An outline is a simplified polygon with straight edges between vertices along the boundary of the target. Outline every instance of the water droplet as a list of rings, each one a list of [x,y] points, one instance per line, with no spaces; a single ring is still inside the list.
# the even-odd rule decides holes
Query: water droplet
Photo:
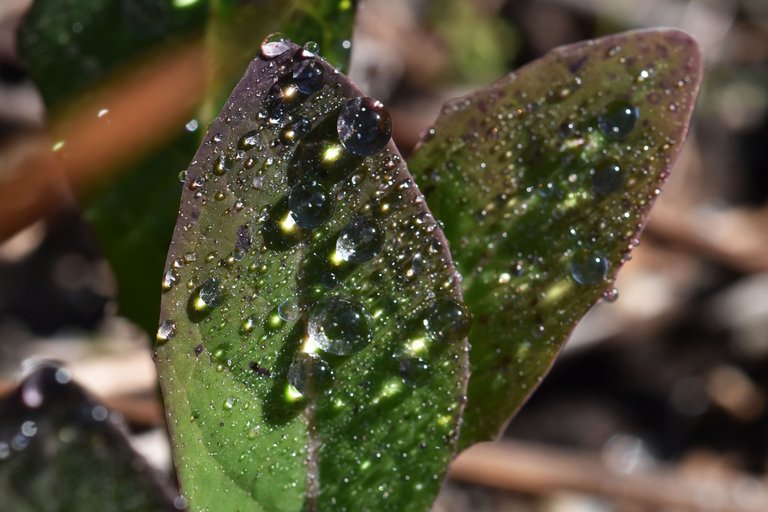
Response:
[[[251,315],[244,319],[240,330],[242,334],[246,335],[251,333],[255,328],[257,320],[255,316]]]
[[[416,357],[401,357],[398,362],[398,371],[403,381],[409,384],[414,385],[424,384],[429,380],[430,374],[430,367],[425,359]]]
[[[353,154],[360,156],[367,156],[378,152],[383,149],[390,140],[392,129],[392,123],[390,115],[381,103],[375,99],[364,97],[360,97],[349,100],[342,108],[337,119],[337,130],[339,138],[346,150]]]
[[[240,138],[238,145],[239,149],[248,150],[255,148],[258,144],[259,140],[258,131],[250,131]]]
[[[277,311],[279,316],[283,321],[290,322],[294,321],[298,319],[301,311],[298,302],[294,299],[290,298],[283,301],[278,307]]]
[[[290,49],[290,40],[283,34],[278,32],[268,35],[261,44],[260,51],[262,57],[267,60],[271,60],[281,55]]]
[[[193,119],[186,123],[185,128],[188,132],[193,132],[197,130],[199,126],[199,123],[197,119]]]
[[[304,44],[303,49],[306,54],[314,55],[318,55],[320,50],[320,47],[318,43],[314,41],[309,41]]]
[[[443,299],[438,302],[428,314],[424,321],[424,325],[432,338],[437,341],[446,342],[450,342],[462,340],[468,335],[471,325],[471,318],[468,308],[464,304],[451,299]]]
[[[639,116],[639,108],[622,101],[616,101],[608,105],[604,113],[599,116],[598,123],[601,130],[606,137],[613,140],[623,140],[634,130]]]
[[[300,93],[307,95],[311,95],[319,91],[324,85],[323,68],[317,60],[312,59],[296,62],[291,69],[291,74],[293,81]]]
[[[313,396],[322,391],[327,389],[332,385],[334,378],[334,371],[327,362],[315,354],[299,353],[290,365],[288,372],[288,382],[302,394],[306,396]]]
[[[176,323],[172,320],[168,319],[163,321],[159,326],[156,336],[156,341],[158,345],[162,345],[168,342],[176,333]]]
[[[591,185],[594,194],[599,197],[606,196],[621,189],[624,182],[624,176],[620,167],[617,163],[610,161],[603,161],[596,166],[592,171]]]
[[[579,284],[583,286],[589,286],[597,284],[603,281],[607,274],[609,265],[608,261],[603,255],[585,250],[579,250],[574,255],[570,264],[570,270],[572,278]]]
[[[172,268],[165,272],[163,277],[162,284],[162,291],[165,292],[170,291],[174,287],[177,282],[179,277],[178,272]]]
[[[217,278],[211,278],[206,281],[191,294],[188,304],[188,312],[190,319],[194,322],[198,322],[207,316],[211,310],[219,305],[223,296],[223,287]]]
[[[333,211],[333,204],[330,197],[325,188],[320,184],[314,181],[310,181],[294,186],[290,193],[288,203],[293,220],[301,227],[307,229],[312,229],[321,226],[329,220]]]
[[[337,240],[336,246],[336,250],[340,258],[346,261],[357,263],[361,263],[369,260],[376,256],[380,251],[384,242],[384,231],[378,222],[373,217],[356,217],[349,222],[341,231]]]
[[[214,160],[213,171],[215,175],[221,176],[227,173],[231,166],[231,159],[227,155],[223,154]]]
[[[317,304],[311,311],[308,322],[308,334],[317,345],[326,352],[338,355],[348,355],[360,351],[373,340],[373,320],[361,304],[337,297],[329,297]]]
[[[603,298],[605,302],[612,303],[619,299],[619,290],[614,287],[607,290],[603,293]]]

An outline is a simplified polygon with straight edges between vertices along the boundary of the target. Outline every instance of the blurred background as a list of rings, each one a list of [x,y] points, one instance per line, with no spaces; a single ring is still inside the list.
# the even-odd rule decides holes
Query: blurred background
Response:
[[[768,511],[768,8],[766,0],[362,0],[352,41],[350,74],[367,93],[382,100],[393,114],[395,140],[406,157],[445,101],[486,85],[557,46],[622,30],[659,26],[681,27],[699,39],[705,58],[705,79],[688,142],[652,214],[641,244],[618,276],[619,300],[597,305],[581,323],[548,377],[506,431],[502,447],[472,449],[457,459],[435,511],[622,512],[696,510]],[[32,0],[1,0],[0,5],[0,345],[0,397],[10,397],[20,379],[44,360],[61,361],[73,379],[110,410],[109,418],[161,483],[159,494],[176,508],[185,508],[173,489],[172,463],[145,325],[157,324],[151,313],[145,324],[128,321],[116,304],[117,280],[103,255],[112,251],[114,265],[131,266],[135,260],[120,261],[120,244],[168,244],[161,228],[143,224],[130,207],[141,206],[111,194],[106,183],[119,179],[131,184],[129,169],[165,143],[181,153],[181,164],[171,172],[171,183],[195,150],[194,141],[184,153],[185,136],[194,140],[203,122],[192,107],[206,84],[200,66],[194,10],[198,2],[172,2],[191,9],[187,30],[170,46],[149,1],[112,0],[119,15],[130,19],[142,37],[144,67],[137,64],[118,69],[100,67],[98,59],[77,72],[109,79],[110,86],[95,92],[75,83],[72,101],[55,81],[42,86],[22,56],[24,46],[75,58],[90,51],[77,36],[84,24],[70,23],[72,34],[42,41],[20,40],[16,32]],[[146,99],[146,109],[162,106],[169,122],[141,138],[121,132],[120,94],[133,95],[135,82],[152,90],[156,70],[165,73],[155,89],[161,100]],[[80,132],[88,155],[74,173],[33,155],[41,143],[58,151],[57,129],[78,122],[84,110],[88,120]],[[160,276],[150,277],[159,299]],[[172,61],[161,60],[170,47],[176,52]]]

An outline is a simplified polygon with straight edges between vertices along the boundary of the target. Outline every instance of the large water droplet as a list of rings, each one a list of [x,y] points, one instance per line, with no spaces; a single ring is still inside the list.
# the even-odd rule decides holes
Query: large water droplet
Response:
[[[583,286],[591,286],[602,282],[606,277],[609,265],[608,261],[603,255],[585,250],[579,250],[574,255],[570,264],[570,270],[572,278],[579,284]]]
[[[288,203],[293,220],[301,227],[307,229],[312,229],[321,226],[329,220],[333,211],[333,204],[331,199],[325,188],[320,184],[314,181],[310,181],[294,186],[290,193]]]
[[[267,60],[273,59],[281,55],[290,49],[290,40],[283,34],[278,32],[268,35],[261,44],[260,51],[262,57]]]
[[[373,320],[361,304],[337,297],[329,297],[317,304],[310,313],[308,324],[308,334],[317,345],[325,351],[337,355],[348,355],[360,351],[373,340]]]
[[[176,333],[177,328],[176,324],[173,320],[167,319],[162,322],[159,326],[156,336],[156,341],[158,345],[162,345],[168,342]]]
[[[300,307],[296,299],[290,298],[285,300],[278,306],[277,311],[279,316],[283,321],[290,322],[297,320],[299,318],[301,311]]]
[[[313,59],[308,59],[295,63],[291,68],[291,74],[293,81],[300,93],[307,95],[311,95],[319,91],[323,87],[324,83],[323,68],[317,60]]]
[[[222,176],[228,172],[232,164],[231,159],[225,154],[223,154],[214,160],[213,171],[215,175]]]
[[[337,240],[336,246],[336,250],[340,258],[346,261],[357,263],[361,263],[369,260],[378,254],[382,247],[384,242],[384,230],[374,218],[370,217],[356,217],[347,224],[341,231]]]
[[[627,137],[635,128],[639,115],[639,109],[626,102],[620,101],[615,101],[607,106],[605,112],[599,116],[598,123],[601,130],[606,137],[613,140],[621,140]]]
[[[592,171],[591,184],[593,192],[596,196],[602,197],[618,191],[622,186],[624,182],[624,176],[620,167],[617,163],[610,161],[603,161],[596,166]]]
[[[313,396],[324,390],[328,389],[332,385],[334,378],[334,371],[327,362],[315,354],[299,353],[290,365],[288,372],[288,382],[301,393],[306,396]]]
[[[427,361],[422,358],[416,357],[401,357],[398,362],[398,371],[404,382],[413,385],[425,384],[430,379],[430,367]]]
[[[443,299],[438,302],[428,314],[424,321],[424,325],[432,338],[437,341],[446,342],[450,342],[462,340],[468,335],[471,325],[471,319],[469,311],[464,304],[450,299]]]
[[[162,291],[165,292],[170,291],[175,285],[179,278],[178,273],[175,269],[172,268],[165,272],[163,277],[162,284]]]
[[[194,322],[199,322],[209,314],[213,309],[219,305],[223,296],[223,287],[218,279],[214,278],[210,278],[194,291],[190,297],[188,304],[188,312],[190,319]]]
[[[349,100],[342,108],[337,119],[337,130],[339,138],[344,147],[351,153],[360,156],[367,156],[378,152],[383,149],[390,140],[392,129],[392,121],[389,113],[380,102],[374,99],[365,97],[360,97]]]

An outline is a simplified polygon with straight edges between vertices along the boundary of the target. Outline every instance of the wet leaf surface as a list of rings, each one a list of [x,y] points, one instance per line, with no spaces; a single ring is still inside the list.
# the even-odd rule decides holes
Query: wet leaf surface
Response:
[[[290,42],[273,38],[268,40],[210,129],[187,171],[178,222],[167,260],[156,355],[175,448],[175,461],[192,510],[427,510],[434,498],[454,449],[467,378],[466,339],[469,321],[460,296],[460,282],[443,237],[392,142],[389,114],[379,102],[366,97],[332,66]]]
[[[16,512],[47,511],[70,512],[93,510],[109,512],[152,512],[177,510],[174,504],[174,497],[143,460],[130,448],[120,427],[120,419],[89,396],[76,384],[72,382],[68,370],[46,366],[29,375],[16,390],[0,401],[0,493],[3,510]]]
[[[560,48],[482,91],[449,103],[409,163],[436,217],[441,221],[463,279],[464,297],[474,318],[470,339],[471,378],[460,443],[462,447],[494,437],[542,379],[575,325],[596,301],[617,299],[612,284],[617,271],[635,245],[649,209],[685,138],[701,75],[700,55],[695,41],[676,30],[653,30],[622,34]]]

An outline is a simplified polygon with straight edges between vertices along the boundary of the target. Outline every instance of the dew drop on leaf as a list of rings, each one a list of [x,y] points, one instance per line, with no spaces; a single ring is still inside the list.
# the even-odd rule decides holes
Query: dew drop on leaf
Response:
[[[374,154],[383,149],[390,139],[392,131],[392,121],[389,113],[380,102],[372,98],[358,97],[350,100],[342,107],[337,120],[337,130],[339,138],[345,149],[356,156],[366,156]]]
[[[187,308],[190,319],[194,322],[199,322],[209,314],[211,310],[219,305],[223,296],[223,288],[219,280],[215,278],[210,278],[194,291],[190,297]]]
[[[621,189],[624,182],[624,176],[621,167],[615,162],[606,160],[598,164],[593,170],[591,177],[591,185],[593,193],[599,197],[607,196]]]
[[[300,308],[298,302],[294,299],[290,298],[283,301],[278,307],[277,311],[280,318],[284,321],[289,322],[294,321],[298,319],[300,314]]]
[[[355,353],[366,347],[373,339],[373,320],[361,304],[342,298],[331,296],[318,303],[311,311],[308,322],[308,334],[311,340],[323,350],[329,353],[339,355],[347,355]]]
[[[169,319],[165,320],[159,325],[156,337],[157,344],[161,345],[167,343],[176,333],[177,328],[176,323],[172,320]]]
[[[429,380],[430,374],[430,367],[427,361],[419,357],[401,357],[398,362],[398,371],[404,382],[413,385],[419,385],[424,384]]]
[[[322,89],[324,82],[323,70],[319,63],[313,59],[307,59],[294,64],[291,69],[291,75],[294,83],[300,93],[307,95],[311,95]]]
[[[349,222],[341,231],[337,240],[336,246],[336,250],[340,258],[345,261],[357,263],[361,263],[369,260],[376,256],[382,248],[384,241],[384,231],[380,224],[373,217],[356,217]]]
[[[424,321],[424,325],[432,338],[437,341],[444,342],[451,342],[460,340],[464,338],[468,335],[471,325],[470,313],[464,304],[450,299],[444,299],[437,303]]]
[[[600,129],[607,138],[614,140],[624,140],[634,130],[639,116],[639,108],[622,101],[617,101],[609,104],[603,114],[599,116],[598,122]]]
[[[316,228],[326,223],[330,218],[333,211],[333,203],[326,189],[321,184],[314,181],[310,181],[294,186],[290,193],[288,204],[293,219],[299,227],[310,229]]]
[[[292,362],[288,370],[288,382],[303,395],[308,396],[312,396],[323,390],[327,389],[332,385],[334,377],[334,372],[330,365],[316,354],[302,353],[298,354]]]
[[[271,60],[281,55],[290,49],[290,42],[284,34],[278,32],[268,35],[261,44],[260,51],[262,57],[267,60]]]
[[[603,281],[606,277],[608,270],[608,261],[606,257],[598,253],[593,253],[587,250],[579,250],[574,254],[570,264],[570,272],[573,279],[579,284],[583,286],[589,286],[597,284]]]

